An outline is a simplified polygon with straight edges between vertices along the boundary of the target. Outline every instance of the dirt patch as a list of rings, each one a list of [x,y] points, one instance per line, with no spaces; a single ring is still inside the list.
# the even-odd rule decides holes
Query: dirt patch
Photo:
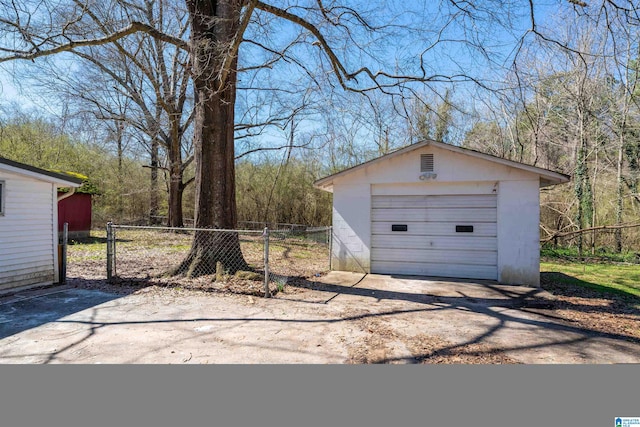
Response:
[[[365,335],[349,346],[349,356],[348,363],[355,364],[407,363],[414,364],[514,364],[521,363],[503,354],[499,349],[493,348],[486,344],[470,344],[456,345],[439,336],[423,334],[409,335],[380,319],[374,318],[363,318],[356,322]],[[405,352],[409,349],[411,357],[397,355]]]
[[[531,308],[523,307],[525,309],[555,317],[587,329],[602,333],[623,335],[635,342],[640,342],[640,299],[616,294],[606,294],[571,284],[560,284],[544,278],[541,284],[542,288],[552,294],[552,298],[538,297],[532,300]],[[542,304],[541,308],[536,308],[536,304]]]

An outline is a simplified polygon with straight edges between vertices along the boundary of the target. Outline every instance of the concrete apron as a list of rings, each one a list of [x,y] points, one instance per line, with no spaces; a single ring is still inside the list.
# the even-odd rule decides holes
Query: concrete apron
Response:
[[[386,328],[401,331],[403,336],[438,335],[455,345],[482,343],[505,350],[508,355],[524,363],[640,363],[640,346],[620,339],[600,336],[565,322],[520,310],[522,299],[538,291],[530,288],[498,285],[490,281],[473,283],[458,281],[333,272],[319,279],[320,290],[286,293],[272,299],[243,296],[208,295],[181,293],[141,293],[124,296],[80,289],[51,289],[44,295],[18,296],[0,305],[0,363],[313,363],[346,363],[350,350],[363,334],[358,319],[374,319]],[[411,361],[412,355],[406,346],[397,345],[391,359]]]

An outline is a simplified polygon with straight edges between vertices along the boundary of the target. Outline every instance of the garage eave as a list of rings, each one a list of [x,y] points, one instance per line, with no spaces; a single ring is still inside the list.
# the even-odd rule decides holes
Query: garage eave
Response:
[[[559,177],[545,177],[541,176],[540,181],[540,188],[548,187],[551,186],[565,183],[570,181],[570,177],[565,175],[559,174],[563,176]]]
[[[329,193],[333,193],[333,181],[331,180],[330,182],[323,184],[319,184],[318,185],[319,181],[317,181],[313,184],[314,188],[329,192]]]
[[[540,188],[553,185],[565,183],[570,181],[570,176],[561,173],[538,167],[494,156],[477,151],[431,140],[426,140],[403,148],[328,176],[320,179],[314,182],[314,187],[324,191],[333,192],[333,181],[337,178],[346,176],[361,169],[406,153],[426,147],[431,146],[499,164],[537,174],[540,178]]]

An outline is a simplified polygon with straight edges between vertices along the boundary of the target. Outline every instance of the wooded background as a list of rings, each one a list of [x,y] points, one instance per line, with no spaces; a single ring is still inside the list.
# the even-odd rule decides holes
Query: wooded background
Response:
[[[402,26],[377,25],[393,2],[358,9],[319,2],[312,7],[294,6],[282,10],[257,2],[263,13],[250,15],[236,70],[239,76],[235,113],[235,161],[237,221],[329,225],[331,221],[331,195],[312,188],[316,179],[428,138],[572,175],[571,183],[541,190],[541,239],[546,245],[575,248],[584,253],[640,251],[640,111],[638,79],[640,48],[638,12],[634,3],[557,1],[543,13],[538,9],[492,1],[483,6],[459,2],[439,2],[439,15],[399,20]],[[188,14],[183,2],[141,0],[83,7],[82,17],[105,33],[115,32],[125,14],[171,37],[148,31],[135,32],[113,42],[74,47],[61,55],[37,57],[38,68],[13,62],[3,70],[3,80],[21,90],[19,99],[5,93],[0,106],[0,156],[44,168],[84,173],[99,192],[94,197],[94,227],[102,227],[108,221],[119,223],[165,223],[180,227],[194,217],[194,84],[187,53],[181,43],[190,34]],[[326,72],[312,73],[309,62],[318,46],[349,59],[354,44],[363,52],[383,38],[388,46],[401,40],[401,49],[411,49],[411,41],[442,43],[446,18],[458,20],[458,37],[468,28],[483,28],[463,41],[463,47],[475,51],[467,60],[434,56],[419,66],[446,69],[447,78],[411,78],[411,85],[399,85],[399,72],[391,85],[378,82],[375,92],[360,86],[338,91]],[[352,41],[318,37],[319,18],[332,22],[352,37]],[[337,21],[338,17],[360,23],[372,32],[369,39]],[[5,17],[13,13],[23,17],[11,2],[3,2],[3,29],[17,27]],[[296,32],[270,18],[265,12],[301,25],[304,30]],[[296,21],[300,15],[317,26],[311,28]],[[392,38],[399,27],[408,32],[402,38]],[[428,19],[439,23],[433,31],[425,28]],[[54,8],[38,13],[61,16]],[[511,44],[500,44],[512,33]],[[330,54],[330,69],[337,66]],[[452,63],[465,73],[458,75]]]

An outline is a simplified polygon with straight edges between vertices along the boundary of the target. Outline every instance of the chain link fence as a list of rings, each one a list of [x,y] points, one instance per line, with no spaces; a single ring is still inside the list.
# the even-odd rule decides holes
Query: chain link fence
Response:
[[[221,290],[265,296],[281,291],[294,278],[303,279],[321,274],[329,269],[331,227],[319,227],[294,230],[290,229],[278,230],[231,230],[157,227],[107,224],[106,278],[111,281],[137,281],[144,280],[167,285],[171,284],[210,290]]]
[[[272,230],[287,230],[297,232],[308,230],[312,231],[318,228],[322,228],[326,229],[328,227],[314,227],[303,224],[272,222],[250,221],[238,221],[237,226],[243,230],[257,231],[261,231],[266,227]],[[120,221],[118,225],[151,226],[167,226],[168,218],[167,216],[152,216],[148,218],[125,221]],[[194,227],[195,222],[193,218],[183,218],[183,223],[185,227]]]
[[[281,290],[293,280],[303,280],[323,274],[330,269],[331,235],[332,227],[309,227],[305,228],[273,230],[269,232],[269,279],[277,290]]]

